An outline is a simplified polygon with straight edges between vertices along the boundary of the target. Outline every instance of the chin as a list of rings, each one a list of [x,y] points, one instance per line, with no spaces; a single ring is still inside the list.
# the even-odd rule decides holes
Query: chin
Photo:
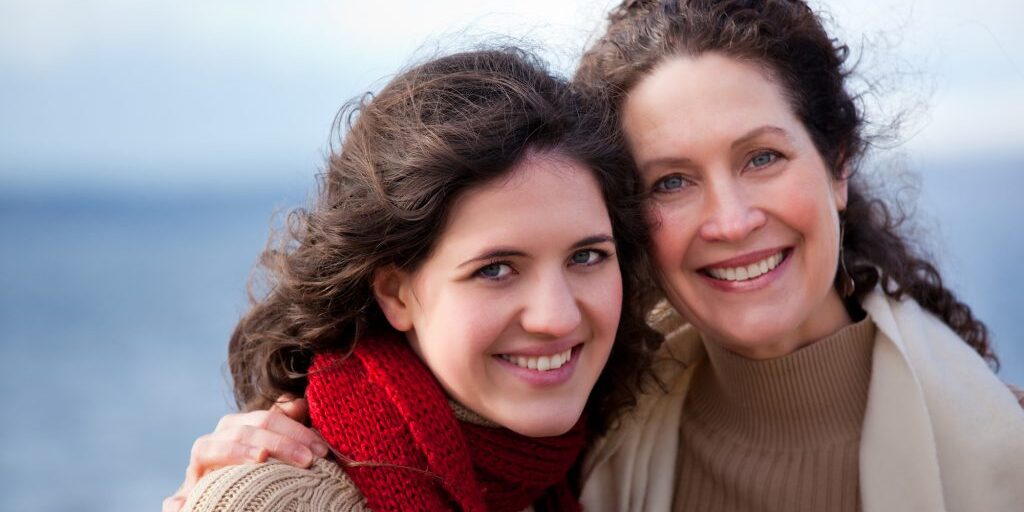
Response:
[[[725,348],[734,353],[750,359],[771,359],[786,355],[800,348],[804,345],[801,341],[792,337],[792,333],[781,329],[774,329],[770,327],[765,328],[737,331],[726,333],[716,341]]]
[[[528,437],[549,437],[563,435],[574,427],[582,414],[582,410],[575,414],[569,414],[570,411],[562,409],[557,415],[549,416],[535,413],[523,412],[510,421],[497,422],[516,433]]]
[[[770,322],[744,321],[746,322],[738,322],[727,329],[712,329],[707,326],[698,327],[708,341],[723,347],[732,352],[747,357],[753,354],[762,353],[767,350],[769,351],[778,344],[779,332],[773,325],[764,325]],[[744,320],[751,320],[748,316]]]

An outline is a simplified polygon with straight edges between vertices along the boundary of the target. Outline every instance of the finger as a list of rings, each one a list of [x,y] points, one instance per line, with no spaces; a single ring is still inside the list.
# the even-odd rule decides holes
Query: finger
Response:
[[[253,411],[228,420],[226,424],[238,424],[228,430],[254,428],[260,430],[265,430],[285,437],[302,444],[319,457],[325,457],[329,450],[327,443],[316,433],[306,426],[276,410],[269,411]],[[266,447],[273,451],[273,447],[252,443],[256,446]]]
[[[218,422],[213,432],[217,432],[256,422],[258,419],[254,415],[257,413],[252,412],[248,413],[238,413],[228,414],[222,417]]]
[[[185,501],[185,497],[176,495],[164,499],[162,505],[162,512],[179,512],[184,505]]]
[[[305,399],[296,399],[294,405],[281,406],[275,405],[270,411],[256,411],[226,415],[220,420],[214,433],[216,434],[250,428],[265,430],[284,436],[304,445],[318,457],[325,457],[329,451],[328,445],[320,436],[304,425],[284,414],[281,407],[297,415],[297,408],[305,408]],[[257,444],[252,445],[270,449],[274,451],[273,447]]]
[[[276,410],[281,412],[291,419],[304,424],[308,421],[308,405],[306,399],[289,394],[283,394],[270,409]]]
[[[284,425],[271,425],[264,429],[253,428],[241,429],[245,444],[265,449],[269,456],[299,467],[306,468],[310,467],[315,457],[325,457],[327,452],[326,445],[320,446],[322,442],[316,439],[307,439],[313,436],[308,429],[279,414],[273,414],[273,421],[287,422],[288,428]],[[290,435],[278,433],[289,429],[291,426],[301,430]],[[303,434],[307,438],[297,442],[293,436]]]
[[[195,483],[207,473],[225,466],[242,464],[252,462],[264,462],[268,456],[269,450],[264,447],[255,446],[246,442],[247,437],[230,431],[217,434],[210,434],[200,437],[193,445],[189,466],[186,470],[186,474],[184,494],[186,494]]]
[[[252,447],[265,450],[267,456],[275,458],[298,467],[306,468],[311,465],[316,455],[309,447],[286,436],[279,434],[271,429],[248,426],[242,426],[238,428],[211,435],[209,447],[210,458],[225,459],[241,455],[245,457],[251,456],[243,452],[243,447]],[[279,413],[275,416],[283,417]]]
[[[301,412],[304,417],[305,399],[299,398],[290,404],[276,404],[268,411],[255,411],[248,413],[239,413],[227,415],[220,419],[214,432],[215,433],[250,427],[269,431],[289,437],[312,448],[317,443],[325,444],[323,439],[307,427],[284,413],[286,412],[297,415]]]
[[[314,431],[289,416],[276,412],[271,412],[265,419],[264,429],[295,441],[305,446],[318,457],[325,457],[329,451],[327,443]],[[292,405],[288,407],[305,407],[304,403],[301,405]]]

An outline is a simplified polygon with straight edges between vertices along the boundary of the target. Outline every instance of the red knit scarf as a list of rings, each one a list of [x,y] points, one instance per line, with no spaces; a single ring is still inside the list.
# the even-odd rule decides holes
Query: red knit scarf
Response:
[[[351,460],[340,461],[373,510],[446,510],[518,512],[535,503],[549,510],[580,511],[579,503],[570,491],[566,475],[586,443],[582,419],[570,432],[558,437],[528,438],[504,428],[484,427],[457,421],[438,382],[404,341],[391,337],[361,340],[350,358],[334,352],[315,355],[309,376],[307,396],[312,424],[335,450]]]

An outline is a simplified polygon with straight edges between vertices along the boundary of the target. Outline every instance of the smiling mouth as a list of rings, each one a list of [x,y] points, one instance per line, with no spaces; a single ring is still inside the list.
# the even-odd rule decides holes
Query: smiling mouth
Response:
[[[571,360],[573,351],[575,346],[562,352],[547,356],[521,356],[505,354],[498,355],[500,358],[506,361],[522,368],[543,372],[559,369]]]
[[[722,281],[738,282],[751,280],[770,272],[779,266],[786,258],[789,254],[789,250],[785,249],[748,265],[733,267],[726,267],[706,268],[698,271],[703,274],[714,279]]]

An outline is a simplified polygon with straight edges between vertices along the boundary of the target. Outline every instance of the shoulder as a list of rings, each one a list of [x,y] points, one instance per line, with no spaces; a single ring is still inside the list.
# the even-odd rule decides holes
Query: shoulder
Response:
[[[706,357],[699,333],[664,302],[649,318],[651,325],[665,336],[665,341],[653,357],[652,370],[659,382],[638,396],[635,406],[627,411],[606,434],[593,442],[584,458],[581,472],[582,488],[581,500],[586,510],[670,510],[674,483],[673,478],[662,478],[657,475],[672,475],[675,469],[682,406],[693,371]]]
[[[272,459],[263,464],[249,464],[225,467],[204,476],[190,494],[183,510],[190,512],[222,511],[227,512],[254,512],[284,510],[317,512],[322,511],[346,511],[357,512],[367,510],[365,501],[347,474],[337,464],[320,458],[308,469],[300,469]]]
[[[878,328],[878,333],[894,343],[901,352],[921,361],[938,361],[955,362],[959,366],[967,364],[991,372],[982,358],[953,331],[950,327],[934,314],[924,309],[912,298],[906,297],[900,299],[892,298],[877,288],[862,301],[862,306]]]
[[[1018,402],[1024,409],[1024,389],[1023,389],[1012,384],[1007,384],[1007,385],[1018,401]]]
[[[703,349],[699,332],[671,307],[666,301],[662,301],[653,309],[648,318],[648,323],[664,337],[664,341],[654,355],[655,373],[661,381],[671,381],[679,372],[678,365],[689,366],[700,360],[703,356]],[[678,363],[676,367],[662,368],[668,362]]]
[[[938,317],[924,309],[912,299],[893,300],[876,289],[862,304],[878,328],[877,340],[885,340],[896,348],[885,361],[893,363],[899,359],[909,367],[914,379],[941,404],[934,407],[954,405],[964,410],[984,404],[1002,408],[1013,403],[1015,411],[1024,406],[1024,391],[1000,380],[985,360]],[[876,347],[872,372],[878,373],[880,352]],[[873,376],[872,382],[883,382]]]

